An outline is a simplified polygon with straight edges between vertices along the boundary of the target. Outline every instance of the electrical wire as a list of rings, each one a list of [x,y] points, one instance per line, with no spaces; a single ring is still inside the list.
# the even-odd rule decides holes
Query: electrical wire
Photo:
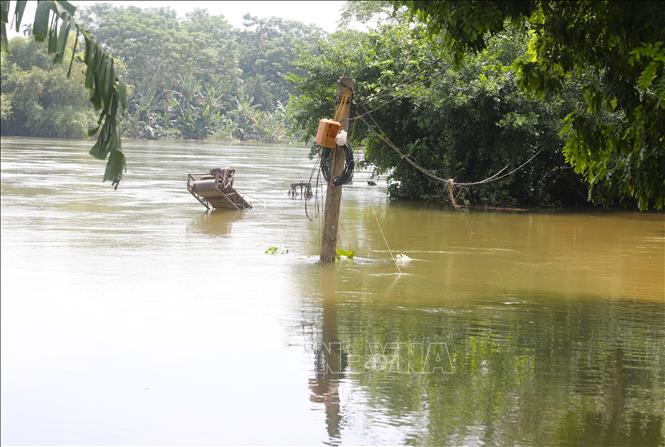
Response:
[[[411,75],[407,77],[387,88],[385,92],[377,96],[371,97],[371,96],[366,98],[366,101],[375,101],[380,99],[386,96],[394,94],[394,91],[400,86],[406,83],[424,72],[428,69],[442,62],[443,58],[436,58],[430,63],[426,65]]]
[[[308,184],[311,186],[312,180],[316,171],[317,173],[317,177],[313,193],[314,201],[314,218],[310,217],[308,210],[308,201],[306,197],[304,201],[305,214],[308,220],[312,221],[320,216],[320,211],[318,206],[319,184],[319,178],[321,159],[319,156],[317,159],[311,170]]]
[[[388,88],[385,93],[375,97],[370,97],[365,99],[366,102],[372,101],[376,101],[386,96],[393,95],[393,97],[387,101],[383,102],[373,109],[369,110],[363,105],[367,112],[349,118],[349,120],[354,121],[360,119],[399,99],[403,99],[403,96],[394,96],[398,86],[404,85],[408,81],[421,74],[426,70],[438,64],[442,59],[438,58],[431,63],[427,65],[412,75],[404,79],[398,83]],[[436,75],[442,72],[446,67],[441,67],[440,69],[427,76],[427,78],[431,78]],[[407,87],[406,93],[411,89],[420,88],[423,83],[418,83]],[[356,101],[352,104],[356,105]]]
[[[347,142],[343,147],[345,158],[344,168],[341,174],[333,177],[333,184],[336,186],[347,184],[352,180],[355,163],[352,149],[350,143]],[[327,155],[321,155],[321,171],[326,182],[330,181],[331,166],[332,150],[326,150]]]
[[[379,229],[384,242],[388,251],[397,270],[400,275],[403,274],[396,259],[388,243],[379,221],[377,214],[371,201],[369,203],[376,222]]]
[[[454,182],[452,178],[445,179],[436,175],[430,171],[417,164],[410,155],[405,154],[392,142],[374,119],[370,111],[362,104],[360,105],[368,112],[367,116],[372,120],[373,126],[363,117],[359,118],[368,126],[368,128],[399,155],[401,159],[407,162],[422,173],[431,178],[447,185],[451,182],[456,186],[473,186],[497,181],[515,173],[524,167],[539,155],[543,149],[538,150],[533,156],[513,170],[503,175],[498,175],[507,169],[507,165],[496,173],[489,177],[479,181],[471,182]]]

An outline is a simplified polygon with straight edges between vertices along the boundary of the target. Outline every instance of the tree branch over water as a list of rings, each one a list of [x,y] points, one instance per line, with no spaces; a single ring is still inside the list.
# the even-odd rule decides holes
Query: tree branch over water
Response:
[[[429,33],[442,39],[441,51],[452,54],[458,62],[467,54],[480,51],[487,47],[488,36],[496,36],[510,26],[527,31],[530,37],[528,51],[514,63],[520,87],[525,91],[547,98],[559,91],[571,76],[579,80],[585,107],[570,112],[563,121],[564,153],[566,160],[577,173],[581,174],[589,186],[589,199],[606,205],[616,200],[635,200],[642,211],[651,208],[662,209],[665,204],[665,68],[665,2],[589,1],[564,2],[547,0],[470,2],[448,1],[430,2],[401,0],[392,2],[396,8],[406,7],[411,14],[411,20],[426,24]]]

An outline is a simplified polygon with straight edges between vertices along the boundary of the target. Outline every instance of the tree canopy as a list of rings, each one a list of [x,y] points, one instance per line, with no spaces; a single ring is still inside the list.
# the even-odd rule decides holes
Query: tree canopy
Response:
[[[0,55],[2,62],[0,96],[2,100],[2,135],[39,136],[43,137],[80,138],[86,135],[88,129],[95,127],[97,118],[89,101],[89,95],[84,86],[85,74],[79,70],[73,70],[68,77],[67,67],[61,64],[54,64],[48,54],[46,46],[32,39],[14,38],[9,44],[11,53]],[[71,47],[66,50],[65,56],[71,58]]]
[[[91,155],[100,160],[108,160],[103,180],[110,180],[116,189],[125,170],[125,157],[121,150],[119,119],[125,109],[127,92],[126,84],[118,78],[116,61],[108,51],[98,44],[92,34],[74,19],[76,9],[69,1],[59,0],[42,0],[37,5],[31,32],[37,42],[48,41],[48,55],[54,55],[53,63],[63,63],[68,46],[73,45],[69,62],[68,77],[75,59],[86,66],[84,84],[89,93],[89,100],[99,113],[97,125],[89,131],[89,135],[97,135],[97,139],[90,151]],[[6,53],[9,49],[6,29],[10,16],[10,2],[14,5],[12,22],[18,32],[23,21],[27,1],[1,1],[0,6],[0,27],[2,51]],[[83,52],[77,55],[76,50],[79,44],[79,35],[84,43]],[[3,99],[3,108],[8,114],[7,99]],[[76,31],[75,39],[70,39],[70,34]]]
[[[614,200],[636,200],[640,209],[661,209],[665,203],[665,50],[665,2],[585,1],[568,2],[539,0],[470,2],[448,1],[433,2],[400,0],[392,3],[398,8],[405,6],[415,20],[425,23],[430,33],[441,37],[441,51],[452,53],[459,62],[468,51],[479,51],[487,47],[487,37],[501,33],[510,25],[528,31],[530,37],[527,52],[515,62],[519,85],[523,88],[546,98],[562,89],[567,79],[575,77],[581,85],[585,107],[570,111],[564,119],[563,134],[565,138],[564,155],[575,171],[581,174],[589,185],[589,197],[597,202],[609,204]]]
[[[115,57],[115,67],[121,77],[128,82],[127,113],[122,115],[122,137],[157,139],[165,138],[210,139],[225,141],[251,141],[265,143],[287,142],[292,140],[286,131],[285,108],[294,86],[284,78],[287,73],[300,71],[293,64],[298,52],[310,52],[314,41],[326,33],[316,27],[278,18],[261,19],[247,15],[242,27],[234,29],[223,16],[214,16],[199,8],[180,18],[171,8],[155,8],[119,7],[110,3],[94,3],[77,10],[78,22],[96,36]],[[52,64],[47,55],[47,46],[34,43],[30,37],[16,37],[9,42],[10,52],[2,69],[3,135],[25,135],[55,137],[83,137],[89,112],[85,102],[75,100],[85,94],[84,83],[68,82],[62,77],[62,66]],[[68,102],[53,100],[62,84],[72,87],[72,99]],[[20,77],[30,78],[41,95],[31,95],[27,89],[17,88]],[[48,110],[40,120],[32,119],[27,123],[21,110]],[[67,114],[75,117],[70,126],[62,127],[58,118]],[[79,70],[73,70],[69,80],[78,78]],[[70,33],[71,43],[67,51],[71,52],[75,35]]]
[[[127,136],[142,138],[169,138],[234,140],[272,143],[285,141],[284,108],[293,88],[283,77],[296,69],[291,65],[298,51],[309,51],[312,41],[324,32],[315,27],[277,18],[261,19],[246,15],[241,29],[235,28],[222,16],[212,15],[199,8],[180,19],[171,8],[119,7],[109,3],[91,5],[81,10],[81,19],[126,66],[125,77],[131,81],[133,90],[128,100],[128,114],[125,126]]]
[[[306,136],[315,132],[319,117],[332,115],[335,80],[341,70],[356,80],[355,96],[356,108],[352,114],[350,136],[353,146],[365,146],[365,158],[400,183],[390,189],[391,196],[412,199],[447,199],[447,185],[422,173],[404,158],[424,168],[440,178],[466,182],[487,178],[506,167],[515,168],[533,157],[525,168],[496,182],[460,189],[458,199],[477,205],[579,206],[586,203],[585,189],[579,178],[566,164],[562,154],[561,119],[580,103],[579,87],[573,82],[568,82],[562,91],[548,101],[527,95],[518,88],[512,68],[513,61],[527,50],[527,34],[515,29],[506,30],[490,40],[483,51],[463,56],[457,66],[450,60],[441,58],[437,49],[438,40],[429,38],[424,27],[400,20],[383,24],[371,32],[342,31],[321,42],[318,54],[303,54],[298,62],[306,75],[292,77],[300,92],[289,104],[290,115],[297,125],[308,129]],[[384,134],[401,152],[394,150],[375,130]]]
[[[26,2],[2,2],[2,44],[12,54],[3,56],[1,101],[2,135],[79,136],[90,126],[98,138],[90,153],[108,161],[105,177],[118,184],[126,164],[120,148],[120,137],[237,140],[269,143],[311,139],[320,118],[332,115],[335,82],[342,74],[356,78],[356,106],[349,136],[356,147],[364,147],[366,160],[398,182],[390,188],[391,196],[430,200],[446,196],[445,178],[454,178],[459,199],[481,205],[569,206],[586,204],[590,200],[603,205],[661,209],[665,203],[665,26],[665,6],[659,2],[445,1],[349,2],[341,17],[342,30],[329,36],[319,28],[277,18],[244,17],[244,26],[235,29],[223,18],[198,9],[181,18],[168,8],[137,8],[95,3],[82,8],[74,21],[74,8],[67,1],[40,1],[30,38],[6,39],[9,20],[19,30]],[[375,24],[369,31],[355,31],[343,27],[355,18]],[[99,114],[96,125],[84,98],[88,97]],[[86,65],[84,72],[71,69],[78,60]],[[491,176],[493,182],[463,186]],[[510,172],[511,176],[492,177],[498,172]],[[70,63],[53,66],[51,60]]]

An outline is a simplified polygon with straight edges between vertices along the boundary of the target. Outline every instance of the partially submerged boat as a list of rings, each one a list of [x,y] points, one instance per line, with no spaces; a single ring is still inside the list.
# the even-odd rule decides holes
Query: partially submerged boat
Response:
[[[203,174],[188,174],[187,190],[203,205],[208,209],[222,209],[245,210],[252,207],[251,203],[246,200],[234,189],[233,185],[235,169],[231,168],[213,168],[209,173]]]

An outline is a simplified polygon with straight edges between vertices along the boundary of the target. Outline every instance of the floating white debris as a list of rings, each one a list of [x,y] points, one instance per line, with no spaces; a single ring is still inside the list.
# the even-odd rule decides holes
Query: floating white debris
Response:
[[[402,265],[410,263],[413,260],[410,257],[402,253],[400,253],[395,256],[395,262],[398,264]]]

